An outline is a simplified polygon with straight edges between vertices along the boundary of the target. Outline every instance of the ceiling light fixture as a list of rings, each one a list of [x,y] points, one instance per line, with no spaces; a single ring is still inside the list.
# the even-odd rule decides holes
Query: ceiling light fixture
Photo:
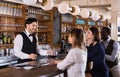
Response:
[[[78,14],[83,18],[88,18],[90,15],[90,11],[86,8],[82,8],[80,13]],[[87,1],[86,5],[88,5],[88,0]]]
[[[94,15],[92,17],[93,20],[96,21],[100,19],[100,14],[99,16],[100,12],[100,0],[99,1],[99,10],[98,8],[99,12],[98,13],[94,13]]]
[[[82,16],[80,17],[87,18],[90,16],[90,13],[88,9],[87,8],[83,8],[80,13],[81,14],[78,14]]]
[[[69,9],[69,5],[64,1],[59,4],[58,5],[58,10],[61,14],[65,14],[68,13]]]
[[[41,8],[44,10],[51,10],[53,8],[54,4],[53,0],[38,0],[38,4],[39,3]]]
[[[96,21],[100,19],[100,15],[96,13],[95,13],[93,17],[91,18],[95,21]]]
[[[73,5],[71,8],[70,13],[73,15],[78,15],[80,13],[80,9],[79,6]]]
[[[70,2],[69,0],[69,4],[64,1],[62,2],[58,5],[58,11],[62,14],[71,13],[73,15],[78,15],[80,13],[80,9],[79,6],[74,5],[70,6]]]

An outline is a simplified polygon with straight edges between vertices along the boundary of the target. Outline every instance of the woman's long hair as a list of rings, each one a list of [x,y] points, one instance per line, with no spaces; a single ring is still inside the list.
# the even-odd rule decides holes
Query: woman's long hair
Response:
[[[89,28],[92,33],[94,36],[94,41],[100,42],[100,35],[98,29],[96,27],[92,27],[90,28]]]
[[[73,29],[70,33],[70,35],[74,38],[74,42],[72,46],[73,47],[79,46],[78,47],[83,49],[84,47],[84,33],[82,29],[75,29],[77,28]]]

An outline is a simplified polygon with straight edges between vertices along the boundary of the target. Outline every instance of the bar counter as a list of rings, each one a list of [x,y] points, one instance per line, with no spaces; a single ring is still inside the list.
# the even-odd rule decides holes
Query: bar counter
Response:
[[[57,69],[56,65],[50,65],[50,61],[56,58],[45,57],[47,58],[41,58],[35,61],[26,62],[22,63],[17,63],[12,65],[12,64],[4,68],[0,68],[0,77],[52,77],[60,74],[64,74],[64,77],[67,77],[67,75],[66,71],[62,71],[58,69]],[[64,58],[63,55],[62,58]],[[58,57],[57,58],[58,60]]]
[[[47,66],[42,66],[28,70],[21,68],[22,69],[17,69],[14,67],[10,67],[2,69],[0,69],[0,77],[52,77],[65,72],[66,71],[61,71],[57,69],[55,65],[54,66],[52,65],[53,66],[49,65],[45,65]]]
[[[57,75],[62,74],[65,76],[63,77],[67,77],[67,71],[65,70],[66,71],[62,71],[58,69],[57,69],[56,65],[51,65],[49,64],[51,60],[53,60],[57,58],[58,59],[62,59],[66,56],[65,55],[61,55],[55,58],[47,57],[36,60],[38,61],[33,61],[21,63],[17,63],[6,66],[7,67],[0,68],[0,77],[53,77]],[[89,73],[86,73],[86,77],[91,77]]]

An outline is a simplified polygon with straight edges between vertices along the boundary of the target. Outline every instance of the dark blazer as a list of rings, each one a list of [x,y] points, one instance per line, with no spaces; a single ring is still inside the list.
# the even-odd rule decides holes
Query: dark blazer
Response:
[[[102,43],[97,43],[96,45],[87,47],[88,51],[88,61],[93,61],[93,67],[91,71],[90,72],[92,76],[93,77],[109,77],[108,69],[106,64],[105,61],[105,51],[102,45],[100,44]]]

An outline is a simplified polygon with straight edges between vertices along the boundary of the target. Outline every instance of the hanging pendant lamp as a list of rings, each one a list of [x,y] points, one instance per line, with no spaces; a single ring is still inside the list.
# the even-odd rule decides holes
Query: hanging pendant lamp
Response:
[[[96,21],[100,19],[100,14],[99,16],[100,12],[100,6],[99,8],[99,12],[94,14],[95,15],[91,18],[95,21]],[[100,0],[99,1],[99,6],[100,4]]]
[[[58,6],[58,11],[62,14],[71,13],[73,15],[78,15],[80,13],[80,9],[79,6],[74,5],[70,7],[70,4],[67,4],[67,3],[63,1],[64,2],[61,2]]]
[[[79,6],[73,5],[71,8],[70,13],[73,15],[78,15],[80,13],[80,9]]]
[[[82,9],[79,15],[81,15],[81,17],[86,18],[88,18],[90,14],[89,10],[85,8],[83,9]]]
[[[91,18],[95,21],[96,21],[100,18],[99,14],[95,13],[93,17]]]
[[[64,2],[61,2],[58,6],[58,11],[62,14],[64,14],[68,13],[69,9],[69,5],[67,3],[63,1]]]
[[[53,8],[54,4],[53,0],[39,0],[37,1],[41,4],[40,7],[44,10],[51,10]]]
[[[108,17],[102,16],[101,19],[101,21],[105,21],[107,18]]]

